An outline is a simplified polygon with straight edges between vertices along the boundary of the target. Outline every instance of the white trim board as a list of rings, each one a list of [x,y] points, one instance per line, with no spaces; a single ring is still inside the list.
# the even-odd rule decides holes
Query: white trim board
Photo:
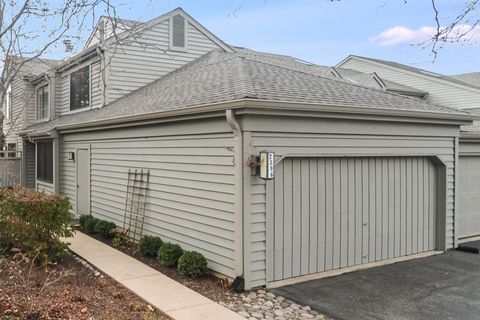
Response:
[[[392,259],[368,263],[350,267],[332,270],[323,272],[281,280],[267,283],[266,287],[269,289],[276,288],[293,284],[314,280],[336,276],[351,272],[377,267],[384,266],[400,262],[416,259],[423,258],[444,253],[444,251],[436,251],[431,251],[400,257]]]

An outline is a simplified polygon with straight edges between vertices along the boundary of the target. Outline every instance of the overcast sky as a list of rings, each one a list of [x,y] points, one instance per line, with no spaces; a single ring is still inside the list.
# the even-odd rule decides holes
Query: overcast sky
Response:
[[[480,71],[480,30],[475,30],[476,34],[471,44],[453,44],[442,50],[434,64],[429,50],[415,44],[424,41],[434,26],[434,16],[430,0],[411,0],[404,4],[404,0],[344,0],[331,2],[330,0],[211,0],[152,0],[152,2],[136,1],[129,5],[119,8],[119,15],[127,19],[148,20],[177,7],[181,7],[208,29],[227,43],[262,51],[290,55],[322,65],[334,65],[349,54],[353,54],[389,60],[446,74],[453,74]],[[453,17],[462,7],[465,1],[457,0],[437,0],[437,4],[444,17]]]

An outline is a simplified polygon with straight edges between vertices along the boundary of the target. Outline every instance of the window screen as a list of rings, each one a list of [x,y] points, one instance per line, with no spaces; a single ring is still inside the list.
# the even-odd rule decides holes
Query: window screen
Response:
[[[37,120],[44,119],[47,117],[48,105],[48,86],[43,86],[37,89],[37,104],[36,102],[37,110]]]
[[[53,182],[53,143],[50,139],[46,141],[37,141],[37,179],[45,181],[51,183]]]
[[[90,105],[90,73],[89,66],[74,72],[70,76],[70,110],[75,110],[85,108]]]
[[[177,47],[184,48],[185,46],[185,19],[183,16],[179,15],[175,15],[172,19],[172,45],[173,47]]]

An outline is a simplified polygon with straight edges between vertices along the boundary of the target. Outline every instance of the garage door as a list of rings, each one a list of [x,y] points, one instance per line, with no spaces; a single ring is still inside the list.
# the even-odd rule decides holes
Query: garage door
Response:
[[[435,249],[436,201],[436,166],[426,157],[371,157],[367,158],[288,158],[277,165],[276,179],[267,183],[267,276],[269,282],[309,274],[429,251]]]
[[[465,156],[460,158],[459,177],[459,201],[457,222],[458,226],[458,234],[459,238],[463,238],[467,237],[480,235],[480,157],[476,156]]]

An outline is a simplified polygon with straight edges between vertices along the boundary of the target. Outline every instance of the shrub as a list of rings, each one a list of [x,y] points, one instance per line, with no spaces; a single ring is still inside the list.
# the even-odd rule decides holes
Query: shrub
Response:
[[[193,251],[186,251],[181,256],[178,261],[178,269],[180,273],[193,278],[196,278],[203,275],[207,273],[208,269],[207,265],[207,261],[203,255],[197,252]]]
[[[45,262],[49,260],[56,260],[66,253],[67,245],[59,239],[63,238],[73,237],[73,230],[69,227],[73,217],[69,211],[70,204],[68,198],[62,195],[55,194],[51,195],[37,192],[24,188],[15,188],[13,189],[4,189],[0,190],[0,247],[7,248],[14,248],[18,249],[27,256],[34,258],[38,261]]]
[[[97,221],[94,228],[95,233],[99,233],[100,234],[106,238],[113,238],[115,234],[116,225],[112,222],[111,222],[104,220],[97,220]]]
[[[163,242],[160,237],[145,235],[140,239],[139,246],[139,250],[143,255],[155,257],[160,248],[163,244]]]
[[[159,260],[162,265],[169,266],[175,266],[178,262],[178,260],[183,253],[183,251],[179,245],[170,243],[164,243],[160,248],[158,251],[157,255],[157,259]]]
[[[87,220],[92,218],[92,216],[90,215],[81,215],[79,218],[79,224],[83,229],[85,225],[85,223]]]
[[[96,224],[100,220],[92,216],[89,217],[91,218],[87,218],[84,225],[84,231],[89,234],[95,234],[96,232]]]

